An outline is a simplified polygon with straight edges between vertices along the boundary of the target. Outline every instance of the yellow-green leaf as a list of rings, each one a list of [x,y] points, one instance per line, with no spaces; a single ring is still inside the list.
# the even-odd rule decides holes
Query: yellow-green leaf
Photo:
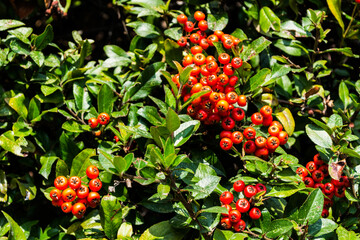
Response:
[[[276,116],[283,126],[285,130],[288,134],[290,136],[293,134],[295,126],[295,122],[291,112],[288,108],[283,108],[281,109],[275,113]]]
[[[327,0],[327,3],[330,10],[338,22],[342,29],[343,32],[344,30],[344,24],[341,15],[341,0]]]

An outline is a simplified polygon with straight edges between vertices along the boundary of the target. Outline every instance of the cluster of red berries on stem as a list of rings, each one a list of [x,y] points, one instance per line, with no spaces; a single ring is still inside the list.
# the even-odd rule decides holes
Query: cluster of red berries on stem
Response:
[[[245,154],[254,154],[260,158],[267,159],[269,154],[274,152],[276,148],[287,143],[288,138],[288,134],[284,131],[281,123],[273,120],[272,113],[272,108],[268,105],[266,105],[261,108],[259,112],[255,112],[251,117],[252,125],[248,126],[242,131],[232,131],[235,126],[235,121],[230,117],[224,118],[221,124],[224,130],[220,133],[220,145],[222,149],[227,150],[231,149],[234,144],[241,144],[244,139],[243,147]],[[260,125],[268,127],[268,137],[261,136],[257,136],[257,133],[253,125]]]
[[[178,44],[183,47],[190,47],[190,51],[183,59],[182,64],[183,68],[189,65],[194,65],[188,80],[181,90],[182,99],[186,103],[191,98],[191,103],[187,108],[187,114],[199,120],[207,125],[218,124],[219,122],[224,130],[220,134],[220,147],[224,150],[230,150],[234,145],[241,144],[245,137],[246,141],[243,145],[244,150],[246,154],[254,154],[265,159],[279,146],[287,143],[288,135],[279,122],[273,120],[271,106],[265,106],[260,109],[260,112],[254,113],[251,117],[252,124],[257,125],[269,126],[269,132],[270,136],[267,138],[260,136],[256,137],[256,130],[251,126],[245,128],[243,132],[236,130],[236,123],[242,121],[245,117],[245,113],[243,109],[247,104],[246,96],[237,93],[235,88],[239,81],[236,70],[243,65],[242,59],[238,57],[231,57],[232,51],[220,53],[217,58],[209,54],[203,54],[208,48],[214,46],[214,42],[221,42],[226,49],[238,50],[238,45],[241,41],[233,36],[220,31],[216,31],[207,37],[205,32],[207,29],[207,24],[204,13],[198,11],[194,13],[194,18],[197,22],[198,29],[195,24],[189,20],[183,13],[177,17],[177,21],[184,26],[185,35],[178,40]],[[172,81],[180,88],[180,75],[178,74],[172,77]],[[192,97],[199,92],[206,93],[198,97]],[[192,33],[195,29],[196,33]]]
[[[96,129],[99,125],[103,126],[107,125],[110,121],[110,117],[109,114],[105,113],[101,113],[96,117],[98,118],[92,117],[88,120],[88,124],[92,129]],[[96,136],[100,136],[102,132],[101,130],[98,130],[94,132],[95,137]]]
[[[76,176],[72,176],[68,178],[64,176],[59,176],[54,180],[54,184],[55,188],[50,191],[50,197],[52,201],[53,206],[60,207],[64,213],[71,213],[78,218],[82,218],[84,215],[88,206],[94,208],[100,203],[101,196],[98,192],[102,187],[102,183],[100,179],[98,179],[99,171],[97,167],[91,164],[86,170],[86,174],[89,179],[91,179],[88,185],[83,184],[80,177]]]
[[[242,193],[246,197],[237,199],[234,203],[234,195],[229,191],[224,191],[220,196],[221,206],[227,209],[228,213],[222,213],[222,218],[220,222],[221,226],[225,229],[229,229],[233,228],[237,232],[245,230],[246,226],[246,222],[242,219],[247,215],[253,220],[258,220],[261,216],[261,210],[258,208],[253,206],[253,198],[257,193],[262,192],[266,193],[267,190],[265,185],[260,183],[253,185],[245,185],[244,181],[238,179],[233,185],[234,192]]]
[[[328,164],[324,163],[324,162],[320,157],[319,153],[313,156],[313,161],[309,161],[306,165],[306,168],[300,167],[295,171],[301,178],[305,184],[309,188],[320,188],[325,196],[324,204],[322,213],[322,217],[326,218],[330,215],[328,209],[332,206],[333,202],[332,200],[334,195],[339,198],[345,197],[346,188],[350,187],[350,183],[348,177],[343,174],[338,181],[332,178],[326,178],[329,176],[328,169]]]

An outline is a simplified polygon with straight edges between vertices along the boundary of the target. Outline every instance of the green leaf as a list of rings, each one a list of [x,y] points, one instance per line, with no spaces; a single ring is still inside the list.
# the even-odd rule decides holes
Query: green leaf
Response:
[[[286,219],[278,219],[273,221],[272,221],[268,232],[266,234],[267,237],[273,239],[289,231],[293,228],[293,226],[292,222]]]
[[[212,207],[200,210],[203,212],[214,213],[228,213],[228,210],[224,207],[219,206],[216,206]]]
[[[262,30],[266,33],[268,32],[270,28],[276,31],[280,31],[280,26],[281,22],[280,20],[272,10],[268,7],[264,7],[260,9],[259,24]]]
[[[337,229],[336,232],[338,239],[339,240],[358,240],[360,239],[356,234],[354,231],[349,231],[340,225]]]
[[[90,131],[91,129],[89,125],[80,124],[74,120],[69,120],[65,122],[64,122],[62,126],[63,129],[70,132],[77,133],[81,133],[86,131]]]
[[[190,66],[186,66],[180,74],[179,79],[180,83],[183,85],[187,83],[189,79],[191,71],[193,70],[193,65],[188,65]]]
[[[6,213],[7,212],[2,211],[2,212],[9,223],[10,225],[10,231],[8,239],[11,240],[25,240],[27,239],[24,232],[20,227],[14,220],[11,216]]]
[[[309,225],[313,224],[318,221],[321,217],[322,209],[323,211],[324,196],[321,190],[319,189],[314,189],[316,190],[312,191],[303,204],[299,209],[298,217],[297,222],[302,225],[307,223],[307,221]]]
[[[305,128],[306,132],[308,136],[315,144],[325,148],[331,148],[332,144],[332,140],[329,134],[324,130],[316,125],[311,124],[307,124]]]
[[[99,93],[97,97],[98,107],[98,111],[99,113],[103,113],[104,112],[109,114],[110,115],[113,109],[113,102],[114,95],[113,91],[107,84],[103,84],[100,89]]]
[[[265,195],[268,196],[269,196],[281,198],[285,198],[290,196],[304,189],[305,189],[305,185],[303,188],[296,186],[276,186],[272,188],[270,192]]]
[[[2,170],[0,170],[0,202],[7,202],[8,197],[7,193],[8,187],[8,185],[5,172]],[[0,236],[2,236],[1,233],[1,229],[0,232]]]
[[[320,218],[316,223],[315,223],[309,226],[309,235],[317,237],[317,236],[321,236],[332,232],[339,226],[335,222],[329,219]]]
[[[128,58],[127,52],[123,50],[123,49],[118,46],[114,45],[105,45],[104,47],[104,51],[107,57],[111,58],[122,57]]]
[[[20,93],[11,98],[7,101],[9,106],[16,111],[19,115],[25,119],[27,118],[28,112],[27,108],[25,104],[25,97],[23,93]]]
[[[165,98],[165,103],[173,109],[175,109],[176,105],[176,99],[174,95],[170,89],[165,85],[164,84]]]
[[[37,189],[35,185],[31,182],[24,183],[20,181],[17,179],[13,179],[13,180],[18,186],[21,194],[24,198],[24,200],[32,200],[36,197]]]
[[[176,130],[180,127],[180,120],[178,116],[174,110],[170,108],[169,107],[168,112],[166,118],[166,127],[168,128],[169,132],[173,133]]]
[[[100,212],[100,222],[106,236],[110,239],[116,239],[118,230],[122,222],[122,207],[119,200],[114,196],[108,195],[103,197],[101,201]]]
[[[332,114],[329,118],[327,124],[327,126],[331,128],[332,129],[337,128],[335,127],[339,127],[343,125],[343,121],[340,115],[336,114]]]
[[[6,135],[2,134],[0,137],[0,145],[3,149],[12,153],[18,156],[23,157],[24,157],[23,153],[22,152],[22,147],[13,139],[8,138]]]
[[[85,149],[79,153],[73,160],[70,172],[70,176],[77,176],[81,177],[86,175],[86,169],[90,164],[91,166],[90,158],[94,156],[96,156],[96,150],[94,149]]]
[[[28,38],[31,34],[33,30],[32,28],[28,27],[21,27],[13,30],[9,30],[8,32],[16,37],[26,44],[30,44],[31,43],[29,39]]]
[[[129,153],[131,154],[127,154],[125,157],[117,156],[114,157],[113,163],[117,171],[121,174],[122,174],[128,170],[132,162],[134,157],[133,153]]]
[[[77,108],[77,110],[85,110],[90,109],[91,105],[91,99],[87,88],[84,82],[80,82],[78,81],[73,84],[73,93],[75,101],[75,104]],[[108,85],[103,84],[106,86]]]
[[[142,108],[140,108],[137,112],[138,116],[139,115],[148,121],[152,124],[156,126],[162,125],[162,124],[164,120],[159,114],[157,108],[156,108],[152,106],[146,106]]]
[[[349,189],[346,189],[345,194],[346,197],[349,201],[354,202],[360,202],[360,199],[356,198],[353,194]]]
[[[182,145],[196,132],[200,125],[200,122],[197,120],[193,120],[181,124],[179,128],[178,129],[174,131],[174,143],[175,147],[178,147]]]
[[[126,237],[131,237],[133,234],[133,228],[131,224],[132,223],[124,222],[123,222],[118,230],[117,235],[117,239],[122,239]]]
[[[351,101],[349,94],[349,91],[347,87],[345,82],[343,81],[342,81],[339,86],[339,96],[342,101],[344,105],[344,109],[346,110],[349,105],[350,105]]]
[[[53,41],[53,39],[54,35],[52,26],[50,24],[48,25],[47,25],[43,33],[38,36],[34,38],[34,43],[36,50],[42,51],[47,45]]]
[[[182,35],[182,28],[180,27],[171,27],[173,28],[169,28],[164,31],[164,34],[169,37],[176,41],[179,40]],[[166,45],[166,41],[165,39],[165,43]]]
[[[80,52],[80,56],[78,60],[77,65],[78,68],[82,68],[84,64],[85,58],[91,54],[92,49],[91,45],[88,40],[85,40],[82,45],[81,48]]]
[[[1,20],[0,21],[0,31],[4,31],[9,29],[18,27],[26,25],[23,22],[11,19],[3,19]]]
[[[184,237],[188,230],[184,229],[176,229],[172,227],[169,221],[164,221],[156,224],[147,229],[140,237],[139,240],[157,240],[161,239],[166,240],[180,240]]]
[[[278,39],[274,44],[274,46],[278,48],[291,56],[295,56],[298,57],[304,55],[308,55],[308,52],[305,47],[303,47],[300,41],[294,40]]]
[[[308,118],[312,121],[318,126],[324,130],[331,136],[333,132],[331,128],[329,127],[324,123],[316,119],[310,117]]]
[[[288,108],[282,108],[278,110],[277,110],[275,114],[277,118],[283,126],[285,130],[288,134],[290,137],[293,133],[295,128],[295,122],[293,116],[291,112]]]
[[[271,44],[271,41],[268,40],[264,37],[259,37],[259,38],[253,41],[240,56],[243,60],[244,61],[248,61],[254,57],[258,55]]]
[[[31,51],[30,54],[30,56],[36,64],[40,67],[44,64],[45,58],[44,54],[40,51]]]
[[[135,22],[128,23],[127,26],[134,28],[135,33],[141,37],[146,38],[155,38],[159,36],[159,32],[158,32],[153,24],[148,23],[139,21],[135,21]]]
[[[253,91],[258,89],[264,82],[266,77],[271,73],[271,70],[267,68],[264,68],[259,71],[253,76],[252,76],[246,84],[245,89],[250,92],[254,92]]]
[[[182,60],[182,52],[183,50],[176,42],[169,39],[166,39],[164,44],[165,56],[166,62],[174,69],[176,69],[176,67],[173,61],[175,60],[176,61],[181,62]]]
[[[45,179],[48,179],[49,174],[50,175],[53,163],[59,158],[55,156],[41,156],[40,161],[40,162],[42,165],[42,166],[39,172]]]
[[[226,26],[228,23],[228,16],[226,12],[222,12],[218,14],[208,14],[207,16],[208,28],[213,31],[218,30],[223,30]]]
[[[327,0],[327,3],[330,10],[338,22],[343,32],[344,30],[344,24],[342,19],[341,4],[341,0]]]

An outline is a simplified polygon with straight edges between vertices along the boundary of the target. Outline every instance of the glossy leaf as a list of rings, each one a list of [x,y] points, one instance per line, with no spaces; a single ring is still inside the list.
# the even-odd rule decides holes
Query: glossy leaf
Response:
[[[288,108],[282,108],[278,110],[277,110],[275,114],[277,118],[283,126],[285,131],[287,132],[290,137],[293,133],[295,128],[295,122],[293,116],[291,112]]]
[[[42,156],[40,159],[42,166],[39,172],[45,179],[48,179],[49,174],[50,175],[52,167],[54,163],[58,158],[59,157],[53,156]]]
[[[169,221],[164,221],[156,224],[155,224],[149,228],[140,236],[139,240],[147,240],[164,239],[179,240],[183,239],[183,238],[187,231],[183,229],[176,229],[172,227]]]
[[[174,131],[174,143],[175,147],[178,147],[182,145],[196,132],[200,125],[200,122],[197,120],[193,120],[181,124],[179,128],[178,129]]]
[[[103,84],[101,88],[97,97],[98,107],[98,112],[101,113],[105,112],[106,113],[111,114],[113,107],[113,99],[114,95],[113,91],[108,85],[104,84]]]
[[[79,153],[73,160],[70,172],[70,176],[77,176],[81,177],[86,175],[86,169],[90,164],[91,166],[90,158],[96,155],[96,150],[94,149],[85,149]]]
[[[339,96],[342,101],[344,105],[344,109],[348,109],[346,108],[350,105],[351,101],[349,94],[349,92],[348,87],[347,87],[345,82],[343,81],[342,81],[339,86]]]
[[[273,221],[272,221],[268,232],[266,234],[267,237],[273,239],[289,231],[293,228],[293,226],[292,222],[286,219],[278,219]]]
[[[11,240],[25,240],[27,239],[24,232],[20,227],[14,220],[11,216],[6,213],[7,212],[2,211],[3,214],[9,223],[10,225],[10,231],[8,239]]]
[[[49,43],[51,43],[54,37],[54,34],[53,29],[51,25],[47,25],[43,33],[38,36],[34,38],[34,44],[36,49],[40,51],[44,49]]]
[[[4,31],[12,28],[19,27],[25,25],[23,22],[11,19],[1,19],[0,22],[0,31]]]
[[[307,124],[309,125],[306,125],[305,129],[308,136],[314,143],[322,147],[327,148],[331,148],[332,144],[332,140],[329,134],[324,130],[316,125],[311,124]]]
[[[178,116],[174,110],[170,108],[169,109],[167,113],[166,120],[166,126],[171,133],[178,129],[180,126],[180,120]]]
[[[338,22],[343,31],[344,31],[344,24],[342,19],[341,10],[341,0],[327,0],[327,3],[330,10]]]
[[[122,207],[119,200],[114,196],[109,195],[102,197],[100,208],[100,222],[106,236],[110,239],[116,239],[118,230],[121,225],[122,221]]]
[[[280,20],[272,10],[268,7],[265,7],[261,8],[259,16],[259,23],[262,30],[266,33],[268,32],[271,27],[272,30],[279,31],[280,31]]]
[[[299,209],[298,220],[296,221],[300,224],[304,224],[308,223],[310,225],[318,221],[321,217],[321,215],[323,207],[324,200],[324,196],[320,189],[314,189],[316,190],[312,191],[306,200]]]

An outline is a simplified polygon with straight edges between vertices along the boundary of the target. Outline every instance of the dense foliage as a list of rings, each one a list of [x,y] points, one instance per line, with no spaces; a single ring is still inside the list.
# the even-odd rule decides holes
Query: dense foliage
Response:
[[[356,1],[270,0],[218,1],[196,0],[176,1],[148,0],[68,1],[11,1],[0,4],[0,207],[0,239],[203,239],[359,239],[360,129],[358,114],[360,110],[359,49],[360,8]],[[215,122],[234,117],[229,109],[218,118],[217,111],[222,111],[223,105],[207,112],[194,101],[205,102],[213,88],[192,90],[191,76],[200,82],[205,73],[194,74],[195,65],[185,56],[196,55],[191,47],[196,45],[189,37],[191,30],[185,32],[177,17],[184,13],[193,23],[196,10],[205,13],[208,29],[201,25],[207,36],[221,31],[232,36],[234,45],[219,41],[199,53],[216,58],[225,53],[242,61],[225,70],[225,63],[215,70],[238,79],[225,91],[233,92],[233,97],[246,96],[245,102],[235,101],[229,105],[244,114],[231,128]],[[263,141],[279,134],[269,133],[273,122],[263,123],[265,105],[274,121],[278,121],[286,134],[273,149],[271,143],[255,145],[263,151],[247,151],[245,141],[251,139],[245,132],[250,126]],[[93,203],[80,197],[80,193],[59,185],[72,176],[78,176],[73,184],[80,180],[94,192],[98,192]],[[57,198],[62,195],[65,201],[80,201],[89,207],[73,214],[62,212]],[[234,140],[232,135],[219,135],[224,130],[236,130],[238,144],[223,146],[224,138]],[[244,210],[238,199],[245,199],[252,207]],[[227,216],[231,210],[241,209],[241,218],[234,212],[230,212],[232,223]],[[89,173],[89,166],[99,169],[99,173]],[[207,114],[216,116],[213,121],[206,121]],[[191,114],[189,108],[196,110],[199,114]]]

